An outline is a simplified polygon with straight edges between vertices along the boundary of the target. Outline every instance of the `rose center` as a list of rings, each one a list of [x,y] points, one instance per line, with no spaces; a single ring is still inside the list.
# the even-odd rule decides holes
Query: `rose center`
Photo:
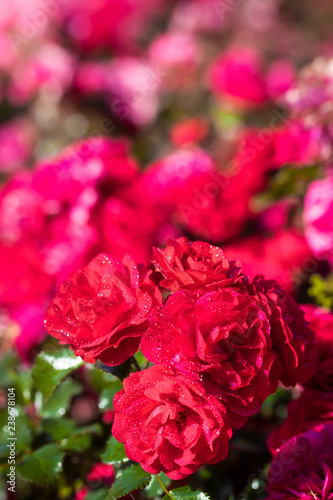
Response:
[[[185,420],[187,416],[187,411],[185,410],[181,411],[180,411],[177,416],[175,420],[177,423],[178,424],[182,424]]]

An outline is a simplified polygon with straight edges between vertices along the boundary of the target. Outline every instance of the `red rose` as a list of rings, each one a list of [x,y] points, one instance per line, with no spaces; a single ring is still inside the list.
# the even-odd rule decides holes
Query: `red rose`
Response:
[[[272,454],[275,454],[282,445],[291,438],[309,429],[316,427],[317,425],[329,422],[333,423],[333,393],[325,393],[313,390],[305,390],[299,398],[288,403],[288,416],[281,426],[274,430],[267,440],[267,444]]]
[[[100,463],[96,463],[91,469],[89,473],[87,475],[87,480],[91,482],[95,482],[99,481],[105,483],[103,484],[111,485],[114,481],[114,469],[112,465]]]
[[[259,306],[266,314],[271,326],[271,337],[273,348],[282,362],[283,370],[281,381],[285,386],[294,386],[298,383],[304,383],[311,378],[316,368],[317,356],[317,351],[313,332],[304,318],[304,313],[294,300],[283,291],[276,281],[270,280],[265,280],[260,274],[254,278],[252,283],[248,282],[244,278],[243,282],[249,294],[257,300]]]
[[[198,289],[213,284],[217,284],[223,287],[228,286],[237,280],[241,273],[240,266],[234,261],[229,262],[225,257],[223,252],[220,248],[201,241],[190,242],[187,238],[183,237],[176,240],[168,240],[168,246],[164,249],[154,248],[154,252],[153,261],[165,278],[159,285],[174,292],[181,288],[185,288]]]
[[[160,365],[156,365],[146,370],[132,374],[124,382],[124,389],[115,395],[114,399],[115,417],[112,431],[115,438],[124,444],[127,456],[132,460],[139,462],[146,471],[155,474],[163,471],[172,479],[181,479],[196,471],[201,465],[216,463],[225,458],[231,433],[230,427],[225,417],[225,408],[217,399],[206,394],[202,386]]]
[[[232,175],[227,169],[221,170],[216,166],[211,156],[207,152],[197,147],[176,150],[149,167],[141,177],[138,183],[138,190],[145,193],[146,197],[154,204],[156,212],[168,214],[174,223],[186,229],[186,231],[210,241],[221,241],[236,235],[240,233],[249,217],[250,211],[248,206],[250,195],[258,191],[253,185],[253,181],[258,185],[258,178],[263,178],[256,169],[256,174],[249,178],[245,153],[236,168],[238,175]]]
[[[40,194],[44,200],[53,200],[73,206],[86,188],[96,188],[102,184],[104,193],[107,189],[111,193],[117,188],[127,185],[135,178],[138,172],[138,167],[135,160],[129,155],[129,142],[125,139],[119,139],[115,140],[98,136],[94,136],[74,143],[63,151],[60,155],[49,161],[45,161],[37,166],[34,172],[32,183],[33,191]]]
[[[85,487],[82,488],[76,492],[75,499],[76,500],[85,500],[85,499],[89,492],[90,491],[89,488]]]
[[[192,146],[203,141],[206,138],[209,128],[208,122],[202,118],[187,118],[177,122],[172,126],[171,131],[171,142],[177,147],[188,146]]]
[[[267,490],[270,499],[279,500],[290,500],[294,499],[311,500],[315,499],[329,500],[333,500],[333,424],[327,424],[315,428],[293,438],[284,445],[273,460],[269,469]]]
[[[170,221],[161,213],[155,210],[152,204],[146,199],[144,199],[145,194],[135,189],[129,189],[107,199],[95,216],[95,222],[101,229],[102,238],[101,245],[109,253],[117,259],[121,259],[125,254],[129,254],[136,262],[150,262],[152,257],[152,249],[153,245],[165,244],[168,238],[177,235],[177,231],[173,228]]]
[[[257,301],[245,291],[227,287],[217,291],[212,291],[205,294],[193,292],[178,291],[169,297],[164,307],[155,308],[150,317],[149,327],[143,337],[141,347],[144,354],[151,362],[173,367],[183,374],[201,381],[208,391],[223,401],[228,411],[228,416],[233,427],[240,427],[248,416],[258,412],[262,403],[276,388],[282,371],[281,364],[272,348],[272,342],[270,336],[270,323],[263,310],[258,307]]]
[[[108,365],[118,365],[122,363],[137,351],[143,331],[147,326],[147,317],[151,307],[161,302],[160,292],[149,278],[149,274],[143,268],[139,268],[130,257],[125,256],[121,264],[107,255],[100,254],[84,268],[71,275],[69,279],[61,283],[56,296],[50,305],[46,313],[45,326],[49,333],[60,340],[63,345],[68,343],[74,348],[76,355],[81,356],[88,362],[93,362],[97,359]]]
[[[86,478],[88,482],[94,483],[98,482],[104,485],[109,485],[113,484],[114,480],[114,469],[112,465],[97,463],[91,469],[88,474]],[[84,500],[92,490],[85,486],[76,493],[75,500]]]
[[[267,91],[263,71],[260,53],[246,46],[232,46],[228,50],[224,50],[220,56],[214,61],[209,71],[209,84],[213,93],[222,98],[229,100],[236,106],[240,108],[250,109],[262,106],[267,102]]]

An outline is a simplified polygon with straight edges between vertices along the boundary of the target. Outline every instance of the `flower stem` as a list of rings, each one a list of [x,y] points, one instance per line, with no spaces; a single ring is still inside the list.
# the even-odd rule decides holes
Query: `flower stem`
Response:
[[[175,500],[175,499],[172,495],[166,488],[161,480],[158,476],[159,475],[155,475],[155,476],[159,483],[162,488],[167,495],[173,500]]]
[[[141,371],[140,365],[138,363],[134,356],[134,354],[131,358],[132,361],[137,370],[137,371]]]

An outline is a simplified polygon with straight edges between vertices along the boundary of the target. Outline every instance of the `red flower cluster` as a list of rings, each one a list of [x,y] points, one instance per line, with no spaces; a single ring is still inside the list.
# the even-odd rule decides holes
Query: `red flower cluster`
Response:
[[[109,365],[120,364],[136,352],[141,340],[141,349],[146,358],[157,365],[141,372],[133,374],[124,382],[124,388],[115,398],[114,436],[125,445],[128,457],[141,463],[144,469],[153,473],[164,471],[171,479],[180,479],[193,472],[202,464],[215,463],[225,457],[232,428],[239,428],[250,415],[255,414],[269,394],[273,394],[280,380],[287,386],[306,382],[313,374],[316,360],[314,337],[305,320],[303,311],[283,291],[277,283],[258,276],[251,282],[242,272],[240,263],[226,259],[222,250],[203,242],[189,242],[185,237],[170,242],[165,250],[155,249],[153,261],[156,269],[141,269],[127,256],[120,265],[109,256],[100,255],[87,266],[62,284],[47,313],[45,324],[49,332],[65,343],[70,343],[78,354],[88,361],[98,359]]]

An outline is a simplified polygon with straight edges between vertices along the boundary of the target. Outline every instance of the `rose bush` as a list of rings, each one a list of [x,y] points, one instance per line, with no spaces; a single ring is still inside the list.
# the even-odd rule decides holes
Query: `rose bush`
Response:
[[[102,500],[195,500],[285,498],[332,500],[331,430],[333,419],[333,261],[332,257],[333,89],[332,0],[290,2],[279,0],[85,0],[13,0],[1,3],[0,20],[0,498]]]

